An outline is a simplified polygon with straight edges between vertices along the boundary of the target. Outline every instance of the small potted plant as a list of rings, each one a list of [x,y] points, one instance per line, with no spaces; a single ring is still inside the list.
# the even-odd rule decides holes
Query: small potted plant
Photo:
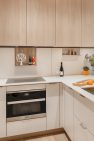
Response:
[[[83,68],[82,74],[85,75],[89,75],[89,67],[85,66]]]

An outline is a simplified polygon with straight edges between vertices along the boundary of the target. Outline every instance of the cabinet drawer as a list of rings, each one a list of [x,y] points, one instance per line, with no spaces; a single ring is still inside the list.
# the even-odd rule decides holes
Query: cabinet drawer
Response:
[[[12,122],[8,122],[7,125],[7,136],[11,136],[23,134],[31,133],[35,132],[42,131],[46,130],[46,117],[44,118],[40,118],[27,120]]]
[[[7,87],[7,91],[16,91],[25,90],[23,91],[28,90],[38,89],[42,89],[46,88],[46,85],[44,84],[33,84],[31,85],[25,85],[13,86],[9,86]]]
[[[75,94],[74,105],[74,113],[76,116],[77,117],[78,117],[80,121],[85,123],[89,131],[93,134],[94,134],[94,103],[93,102],[88,100],[87,98],[83,97],[79,94]]]

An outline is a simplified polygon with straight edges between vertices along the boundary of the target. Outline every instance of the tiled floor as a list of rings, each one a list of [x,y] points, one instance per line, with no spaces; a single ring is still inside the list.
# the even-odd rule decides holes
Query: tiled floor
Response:
[[[68,141],[68,140],[65,135],[66,134],[58,134],[60,135],[48,136],[44,137],[35,139],[27,140],[25,141]]]

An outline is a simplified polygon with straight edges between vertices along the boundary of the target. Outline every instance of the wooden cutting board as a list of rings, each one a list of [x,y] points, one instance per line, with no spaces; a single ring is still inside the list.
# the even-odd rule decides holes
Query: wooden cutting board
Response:
[[[89,80],[83,80],[85,81],[80,81],[72,84],[75,86],[83,86],[87,85],[87,81]]]

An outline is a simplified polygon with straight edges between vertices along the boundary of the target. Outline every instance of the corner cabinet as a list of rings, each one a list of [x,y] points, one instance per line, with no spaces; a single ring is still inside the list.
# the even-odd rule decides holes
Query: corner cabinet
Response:
[[[0,0],[0,46],[21,46],[26,45],[26,0]]]
[[[6,137],[6,88],[4,87],[0,87],[0,138],[5,137]]]
[[[47,101],[47,130],[59,128],[59,83],[49,83],[51,84],[47,84],[46,87],[46,91],[47,95],[46,93]]]
[[[80,47],[81,45],[81,0],[56,0],[56,46],[59,47]]]
[[[55,0],[27,0],[27,45],[29,46],[33,45],[31,46],[54,46],[55,44]]]
[[[82,46],[85,47],[94,47],[94,0],[82,0]]]

